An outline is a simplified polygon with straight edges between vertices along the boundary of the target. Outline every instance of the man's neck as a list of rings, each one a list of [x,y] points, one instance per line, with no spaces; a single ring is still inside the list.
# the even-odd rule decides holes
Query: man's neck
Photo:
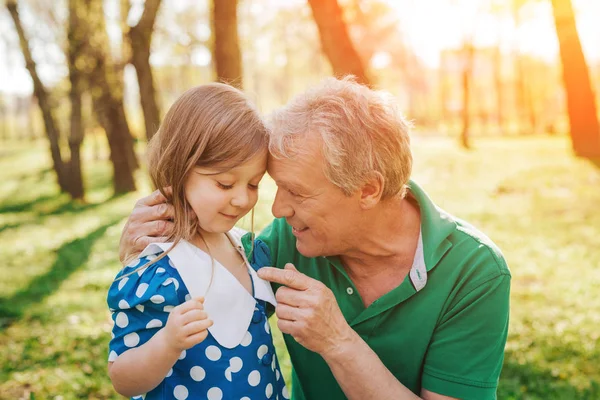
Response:
[[[392,271],[400,274],[409,272],[413,261],[420,233],[420,211],[417,205],[407,198],[402,199],[392,199],[385,201],[375,209],[366,212],[357,235],[356,246],[340,256],[341,261],[352,279],[364,280],[381,274],[385,275]]]

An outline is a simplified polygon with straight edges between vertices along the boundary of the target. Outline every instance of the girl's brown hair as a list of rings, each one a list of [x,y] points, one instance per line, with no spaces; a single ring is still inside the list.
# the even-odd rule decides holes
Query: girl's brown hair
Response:
[[[158,131],[150,141],[147,152],[149,174],[154,184],[174,207],[174,229],[167,241],[174,242],[173,248],[181,239],[190,240],[198,231],[198,223],[186,198],[184,188],[187,177],[194,167],[202,167],[224,172],[246,162],[267,149],[268,141],[267,129],[257,110],[240,90],[222,83],[212,83],[191,88],[178,98],[168,111]],[[166,192],[165,187],[171,187],[172,193]],[[153,262],[165,256],[167,251]],[[140,268],[148,267],[149,263]]]

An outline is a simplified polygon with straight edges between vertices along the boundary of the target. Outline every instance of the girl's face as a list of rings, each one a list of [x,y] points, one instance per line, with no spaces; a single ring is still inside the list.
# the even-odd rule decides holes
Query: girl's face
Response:
[[[186,198],[198,218],[201,230],[208,233],[221,233],[226,232],[233,228],[237,221],[250,211],[256,203],[258,198],[258,185],[265,173],[267,164],[267,150],[246,162],[225,172],[219,173],[215,170],[208,168],[195,167],[190,173],[186,180],[184,188]]]

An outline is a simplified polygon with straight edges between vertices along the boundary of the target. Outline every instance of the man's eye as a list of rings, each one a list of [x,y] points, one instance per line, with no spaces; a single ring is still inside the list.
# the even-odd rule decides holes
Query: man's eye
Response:
[[[288,189],[288,191],[291,195],[297,197],[295,196],[299,196],[300,195],[292,190]]]
[[[249,184],[248,187],[252,190],[258,190],[259,188],[259,186],[257,185]]]
[[[233,185],[226,185],[220,182],[217,182],[217,186],[224,190],[228,190],[233,188]]]

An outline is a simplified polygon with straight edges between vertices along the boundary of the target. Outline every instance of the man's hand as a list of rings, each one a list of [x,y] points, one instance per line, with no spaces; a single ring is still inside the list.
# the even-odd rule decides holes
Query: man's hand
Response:
[[[262,279],[284,285],[277,290],[276,297],[278,304],[276,308],[279,329],[284,333],[292,335],[296,341],[308,349],[319,354],[326,359],[329,354],[333,354],[355,339],[356,334],[347,323],[337,303],[332,291],[321,282],[311,278],[297,271],[293,264],[286,264],[285,269],[265,267],[258,270],[258,274]]]
[[[172,232],[173,228],[172,220],[174,216],[174,210],[172,205],[167,203],[167,199],[157,190],[150,195],[139,200],[136,204],[125,225],[121,236],[119,248],[119,256],[122,263],[127,264],[134,259],[148,244],[156,242],[164,242]],[[169,191],[170,187],[165,190]]]

